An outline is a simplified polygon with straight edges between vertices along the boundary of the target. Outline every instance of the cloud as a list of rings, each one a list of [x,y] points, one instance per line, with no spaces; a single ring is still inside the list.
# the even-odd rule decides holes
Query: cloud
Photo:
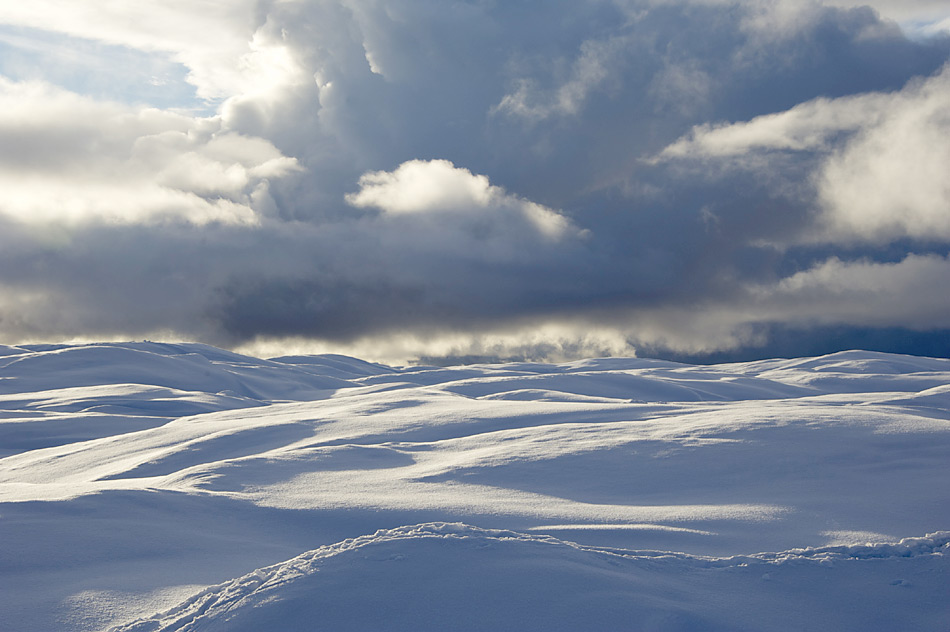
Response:
[[[601,40],[586,40],[581,43],[576,57],[571,63],[566,78],[547,93],[539,89],[531,79],[519,78],[516,91],[504,95],[500,102],[492,108],[491,112],[507,114],[525,118],[530,121],[536,121],[553,116],[568,116],[578,114],[592,92],[601,88],[620,69],[615,67],[622,63],[624,50],[630,48],[626,36],[620,35]]]
[[[950,185],[943,175],[950,172],[950,147],[933,139],[950,137],[950,64],[930,78],[913,80],[899,92],[873,93],[835,99],[820,98],[797,105],[788,111],[760,116],[746,122],[699,125],[651,159],[654,164],[675,160],[710,161],[752,171],[765,171],[783,155],[800,154],[803,161],[811,161],[817,206],[821,208],[819,219],[803,238],[816,241],[840,241],[863,240],[886,242],[904,238],[944,242],[950,239]]]
[[[886,17],[899,22],[914,32],[933,35],[940,31],[950,30],[950,18],[946,3],[941,0],[871,0],[864,2],[857,2],[853,0],[827,0],[827,4],[834,6],[851,7],[863,4],[872,7]]]
[[[918,240],[944,242],[950,240],[950,167],[950,144],[939,140],[950,138],[950,64],[941,73],[923,82],[916,81],[891,99],[883,115],[863,125],[860,133],[823,164],[817,177],[820,203],[825,211],[822,228],[832,235],[884,242],[906,237]]]
[[[487,177],[473,174],[468,170],[455,167],[451,162],[443,160],[428,161],[414,160],[402,164],[393,172],[369,172],[359,178],[360,191],[346,196],[347,203],[357,207],[377,207],[389,213],[459,212],[466,209],[487,207],[494,198],[502,198],[505,194],[499,189],[492,190]]]
[[[0,202],[0,214],[26,223],[79,222],[98,220],[122,222],[146,222],[180,219],[197,225],[211,222],[254,223],[271,203],[268,194],[269,181],[300,171],[296,160],[282,155],[270,142],[222,130],[219,122],[152,109],[142,109],[89,99],[40,82],[13,82],[0,78],[0,183],[5,193]]]
[[[804,324],[843,324],[877,327],[900,325],[913,330],[950,329],[950,258],[936,255],[909,255],[900,261],[892,263],[880,263],[867,260],[843,261],[834,257],[811,268],[787,277],[775,286],[755,288],[758,318],[764,321]]]
[[[844,133],[852,133],[877,122],[884,116],[893,99],[889,96],[875,95],[863,95],[836,99],[821,98],[803,103],[783,112],[759,116],[747,122],[710,124],[706,123],[694,127],[689,134],[668,146],[655,158],[655,162],[674,159],[743,158],[754,152],[785,151],[793,152],[812,151],[830,151],[833,139]]]
[[[255,50],[252,36],[257,27],[258,17],[253,0],[213,0],[197,3],[180,0],[155,1],[147,0],[130,5],[107,2],[64,2],[57,0],[38,0],[28,3],[7,4],[0,9],[0,23],[23,26],[134,49],[168,54],[189,69],[188,81],[195,86],[200,97],[211,99],[223,98],[242,93],[253,85],[256,79],[267,73],[269,65],[257,63],[261,50]]]
[[[564,359],[573,355],[739,351],[767,344],[782,327],[945,327],[926,305],[947,253],[945,144],[926,140],[946,137],[946,64],[950,38],[906,34],[868,8],[790,2],[557,0],[544,4],[414,0],[86,3],[39,0],[0,8],[20,71],[0,83],[0,334],[7,341],[85,337],[178,337],[261,351],[285,344],[389,359],[510,357]],[[65,72],[44,71],[46,45],[86,53],[76,73],[105,73],[113,54],[163,71],[178,102],[130,98],[138,79],[120,63],[115,96]],[[862,284],[878,275],[908,287],[906,294]]]
[[[467,216],[476,221],[482,221],[482,230],[501,221],[507,224],[509,230],[518,224],[544,238],[557,241],[571,233],[578,237],[579,233],[566,218],[549,208],[506,193],[501,187],[491,185],[487,177],[474,174],[445,160],[420,161],[414,160],[403,163],[393,172],[368,172],[359,178],[360,191],[344,197],[350,205],[361,208],[375,207],[391,215],[442,215]]]
[[[189,69],[164,54],[139,50],[41,30],[0,24],[0,74],[17,81],[44,81],[88,97],[135,105],[146,104],[153,107],[185,109],[208,112],[208,105],[196,96],[194,87],[185,81]]]
[[[563,362],[581,358],[619,356],[635,356],[637,351],[625,333],[615,330],[582,326],[577,323],[545,323],[501,331],[479,332],[446,332],[423,334],[403,332],[382,336],[368,336],[344,343],[329,343],[308,338],[261,338],[238,347],[239,352],[262,357],[273,357],[284,354],[343,353],[363,358],[373,358],[390,364],[401,365],[412,363],[451,364],[499,361],[536,361]]]

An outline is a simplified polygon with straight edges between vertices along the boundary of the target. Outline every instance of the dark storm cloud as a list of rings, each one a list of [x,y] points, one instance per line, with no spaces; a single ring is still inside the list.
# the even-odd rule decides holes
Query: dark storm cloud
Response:
[[[638,159],[661,149],[695,124],[711,121],[735,121],[784,110],[812,98],[900,88],[910,77],[932,74],[947,60],[947,41],[923,45],[907,40],[893,24],[882,23],[870,9],[812,11],[794,26],[756,25],[757,6],[665,3],[654,6],[597,2],[525,3],[391,3],[277,4],[269,14],[261,35],[289,46],[314,82],[296,87],[267,109],[256,99],[236,99],[225,112],[243,130],[272,139],[286,153],[315,166],[307,186],[336,201],[366,169],[391,169],[409,159],[446,158],[530,199],[556,207],[575,206],[585,194],[622,183],[638,174]],[[326,212],[325,208],[299,195],[298,215]]]
[[[198,94],[233,90],[216,117],[204,118],[96,102],[39,84],[5,83],[0,128],[5,231],[0,236],[0,329],[6,339],[167,335],[231,346],[291,338],[323,341],[364,353],[382,340],[404,340],[378,356],[564,356],[642,350],[693,355],[776,345],[784,332],[823,329],[942,331],[950,327],[944,290],[950,227],[945,212],[947,144],[929,141],[950,134],[943,107],[950,103],[947,36],[913,41],[869,8],[837,9],[809,3],[607,2],[504,3],[397,1],[260,3],[248,18],[247,49],[232,74],[211,72],[220,60],[203,49],[182,49],[177,58],[195,64]],[[16,147],[28,148],[29,164],[16,162]]]

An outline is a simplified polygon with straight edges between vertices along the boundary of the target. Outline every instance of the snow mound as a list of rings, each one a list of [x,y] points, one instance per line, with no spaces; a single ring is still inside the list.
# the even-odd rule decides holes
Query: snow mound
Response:
[[[274,362],[291,365],[317,375],[348,379],[361,378],[370,376],[396,373],[397,369],[376,363],[369,362],[355,358],[334,354],[323,354],[311,356],[283,356],[270,359]]]
[[[138,384],[209,393],[225,392],[255,399],[307,399],[319,396],[319,391],[349,387],[349,382],[327,375],[315,375],[290,365],[257,360],[199,344],[117,343],[102,343],[82,346],[40,345],[23,347],[23,352],[0,356],[0,393],[24,393],[57,389],[63,387],[83,387],[113,384]]]
[[[372,629],[945,630],[946,530],[950,523],[950,361],[856,351],[811,358],[700,366],[631,358],[594,359],[575,362],[393,368],[338,355],[254,359],[204,345],[139,342],[3,347],[0,360],[0,627],[25,632],[98,632],[159,611],[129,630]]]
[[[950,359],[930,358],[889,353],[852,350],[839,352],[813,358],[797,360],[787,362],[785,368],[807,369],[813,371],[861,374],[868,375],[872,374],[889,375],[950,370]]]
[[[743,369],[763,378],[814,389],[826,393],[858,393],[891,391],[898,392],[914,392],[943,385],[950,367],[950,359],[931,358],[876,352],[852,350],[811,358],[784,360],[771,360],[724,366],[730,366],[734,369]]]
[[[944,532],[888,544],[820,548],[720,559],[658,553],[599,550],[552,538],[445,523],[431,523],[386,530],[323,547],[201,592],[168,611],[116,628],[113,632],[256,632],[266,629],[297,630],[583,630],[750,630],[754,629],[797,630],[809,625],[838,630],[932,629],[946,612],[941,588],[918,584],[918,576],[950,571],[950,533]]]

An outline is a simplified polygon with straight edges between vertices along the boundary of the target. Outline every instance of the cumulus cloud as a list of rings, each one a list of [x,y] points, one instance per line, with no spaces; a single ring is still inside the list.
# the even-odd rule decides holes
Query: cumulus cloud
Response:
[[[946,242],[950,237],[950,184],[944,174],[950,172],[950,147],[933,139],[950,138],[950,66],[945,66],[939,73],[926,79],[915,79],[901,90],[893,93],[872,93],[834,99],[821,98],[797,105],[788,111],[760,116],[746,122],[699,125],[651,159],[654,164],[670,160],[712,161],[752,170],[767,170],[777,154],[801,154],[812,163],[820,219],[805,238],[817,241],[870,240],[884,242],[902,238]]]
[[[939,75],[922,82],[916,81],[891,99],[883,115],[863,125],[860,133],[823,164],[818,175],[819,199],[825,211],[823,227],[833,235],[885,242],[904,237],[927,241],[948,242],[950,236],[950,144],[941,140],[950,138],[950,64]]]
[[[359,181],[361,191],[346,196],[347,203],[359,207],[375,206],[389,213],[458,212],[473,208],[483,208],[489,205],[493,197],[497,198],[505,195],[499,190],[492,191],[488,178],[482,175],[474,175],[468,170],[455,167],[451,162],[443,160],[427,161],[414,160],[402,164],[393,172],[372,172],[364,174]]]
[[[950,329],[950,258],[936,255],[909,255],[896,263],[885,263],[866,260],[844,261],[834,257],[811,268],[787,277],[773,287],[757,289],[767,306],[772,320],[805,320],[824,323],[847,323],[874,326],[888,326],[898,323],[913,329]]]
[[[495,224],[507,224],[510,230],[520,223],[531,232],[550,240],[559,240],[572,231],[576,237],[579,233],[566,218],[551,209],[507,193],[500,187],[492,186],[486,176],[474,174],[445,160],[420,161],[414,160],[403,163],[393,172],[368,172],[359,178],[360,191],[346,195],[346,201],[354,207],[376,207],[389,214],[466,216],[482,225],[482,230]]]
[[[271,143],[259,138],[250,138],[222,130],[219,123],[154,109],[141,109],[93,100],[38,82],[13,82],[0,78],[0,183],[5,193],[0,203],[0,214],[26,223],[77,222],[96,220],[127,222],[158,221],[177,218],[197,225],[212,222],[254,223],[271,203],[268,193],[268,182],[300,170],[294,158],[283,156]]]

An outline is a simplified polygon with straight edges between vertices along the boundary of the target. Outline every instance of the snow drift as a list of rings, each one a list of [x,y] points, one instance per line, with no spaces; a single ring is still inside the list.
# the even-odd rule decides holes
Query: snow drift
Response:
[[[202,592],[163,614],[116,629],[128,632],[187,630],[256,632],[280,622],[280,629],[363,630],[367,629],[548,630],[694,629],[709,630],[801,629],[818,622],[828,629],[869,629],[936,628],[945,621],[927,606],[942,600],[943,587],[931,582],[909,589],[919,578],[943,568],[941,556],[950,551],[950,532],[888,544],[798,550],[779,555],[759,555],[720,559],[668,554],[649,554],[591,549],[548,537],[533,537],[511,532],[483,530],[459,524],[433,523],[383,531],[310,552]],[[878,607],[856,612],[841,605],[875,599]],[[873,569],[859,562],[875,559]],[[915,579],[896,579],[910,572]]]
[[[942,629],[950,615],[947,605],[950,449],[950,361],[855,351],[815,358],[701,366],[638,359],[603,359],[552,365],[530,363],[396,369],[339,356],[289,357],[259,360],[196,344],[125,344],[6,346],[0,352],[0,604],[6,626],[16,630],[101,630],[422,629],[845,630]]]

